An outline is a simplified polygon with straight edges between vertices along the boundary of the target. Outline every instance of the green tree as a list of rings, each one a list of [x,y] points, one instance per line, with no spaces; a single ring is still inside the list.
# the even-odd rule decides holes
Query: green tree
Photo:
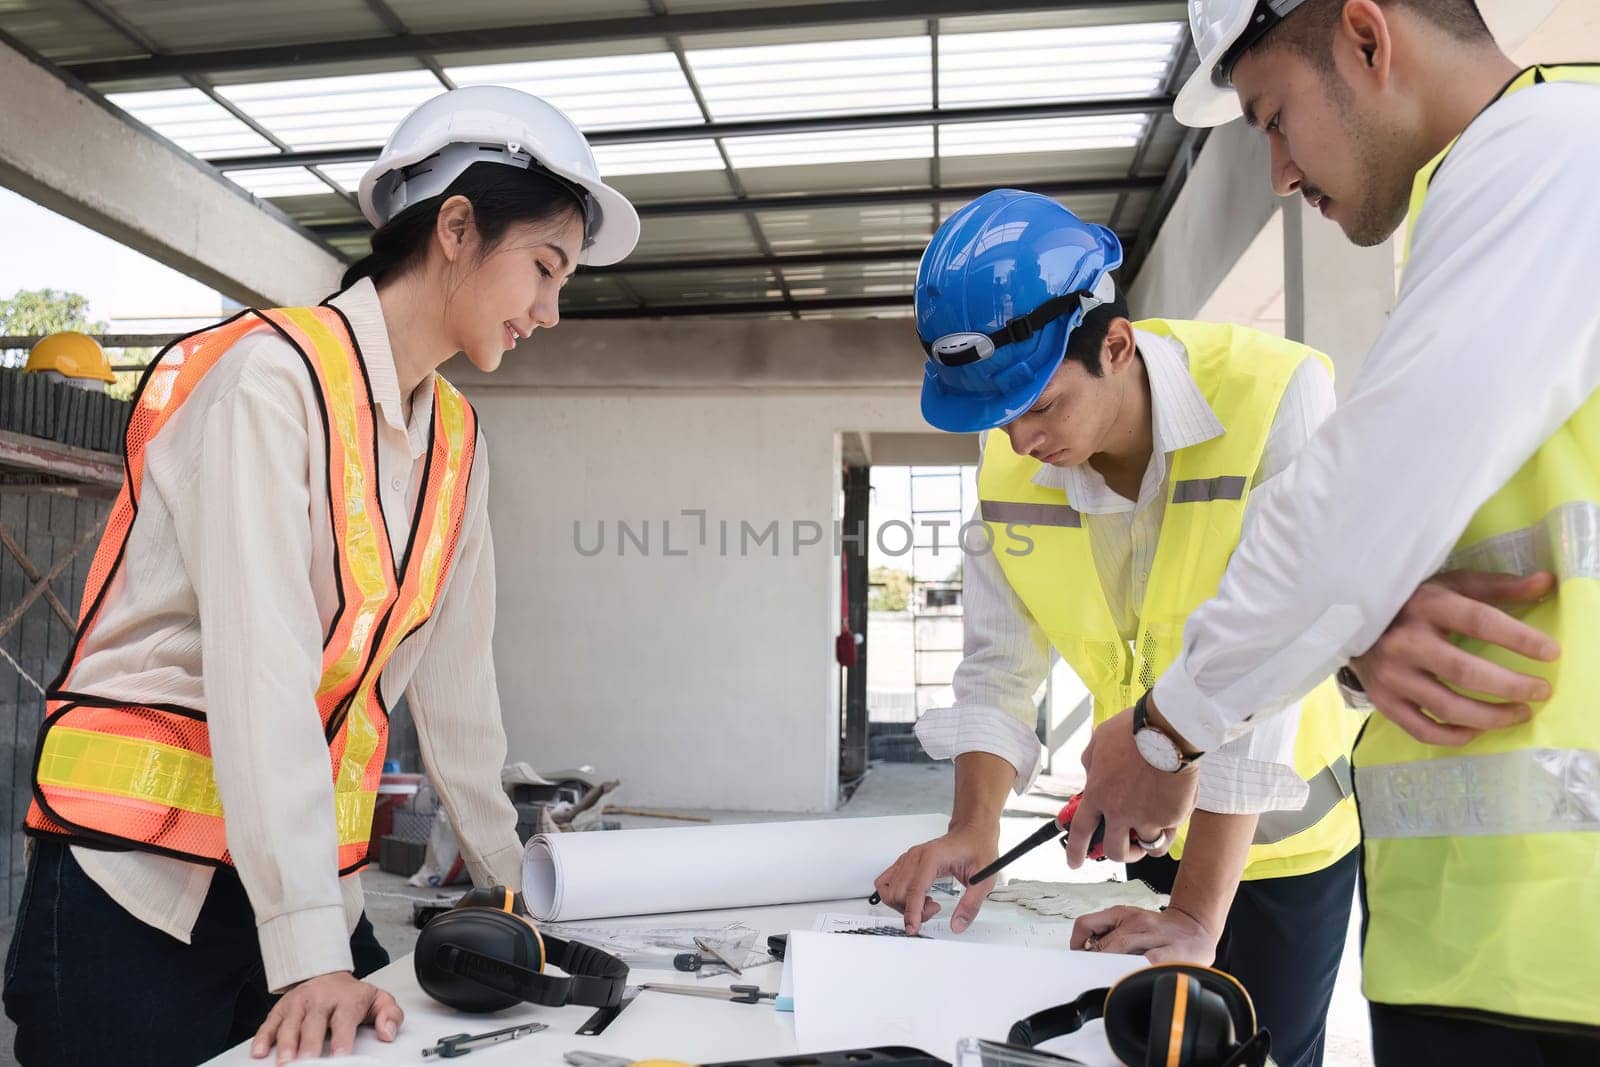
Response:
[[[156,355],[159,350],[149,347],[137,347],[117,350],[110,356],[113,366],[125,366],[134,365],[145,367]],[[126,401],[131,399],[142,375],[142,371],[119,372],[116,375],[116,381],[107,385],[106,394],[114,399]]]
[[[879,566],[872,569],[869,574],[869,611],[904,612],[909,607],[912,591],[911,575],[904,571]]]
[[[89,300],[81,294],[47,288],[38,290],[19,290],[12,298],[0,301],[0,336],[40,336],[64,330],[75,330],[86,333],[104,335],[108,328],[106,322],[88,319]],[[107,355],[113,365],[147,365],[157,352],[152,348],[141,347],[117,350]],[[107,385],[106,394],[118,400],[130,400],[141,375],[136,371],[117,373],[115,382]],[[23,365],[28,357],[25,348],[0,353],[0,366],[15,367]]]
[[[75,330],[92,334],[104,334],[108,328],[104,322],[88,320],[88,299],[80,294],[46,288],[37,290],[19,290],[9,299],[0,299],[0,336],[40,336],[64,330]],[[3,352],[3,365],[9,367],[21,366],[27,359],[26,349],[10,349]]]
[[[46,288],[38,290],[19,290],[12,298],[0,301],[0,331],[9,336],[42,335],[64,330],[77,330],[88,333],[105,333],[106,323],[88,320],[88,299],[80,294]]]

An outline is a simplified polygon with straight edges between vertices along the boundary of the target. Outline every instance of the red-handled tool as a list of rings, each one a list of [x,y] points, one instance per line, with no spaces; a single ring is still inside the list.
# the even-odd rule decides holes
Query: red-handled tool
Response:
[[[1061,835],[1063,840],[1078,809],[1082,794],[1072,797],[1055,817],[1006,853],[973,875],[967,884],[971,885],[983,882],[993,876],[1006,866],[1035,848]],[[1094,832],[1087,855],[1089,859],[1099,860],[1105,858],[1103,849],[1104,821],[1100,820]]]
[[[1080,804],[1082,793],[1072,797],[1055,817],[1026,838],[1020,843],[972,876],[966,883],[970,886],[986,880],[1017,859],[1041,845],[1067,832]],[[1097,860],[1105,858],[1103,847],[1104,821],[1100,820],[1091,839],[1088,858]],[[869,904],[881,904],[881,896],[875,891],[869,899]],[[1137,840],[1131,833],[1130,840]]]

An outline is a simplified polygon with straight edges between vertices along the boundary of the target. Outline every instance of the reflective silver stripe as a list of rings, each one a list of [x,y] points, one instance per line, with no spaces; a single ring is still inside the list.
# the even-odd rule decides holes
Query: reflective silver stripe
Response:
[[[1562,581],[1572,578],[1600,579],[1600,504],[1580,499],[1561,505],[1531,526],[1501,534],[1452,554],[1443,569],[1476,569],[1508,574],[1526,575],[1543,570],[1553,571]]]
[[[1176,504],[1222,500],[1239,500],[1243,498],[1247,480],[1244,476],[1219,476],[1207,479],[1194,479],[1177,481],[1173,485],[1172,503]]]
[[[1460,757],[1357,768],[1355,773],[1363,835],[1371,839],[1476,836],[1600,830],[1600,752],[1583,749],[1536,748],[1489,755]]]
[[[1351,768],[1348,760],[1342,756],[1307,782],[1308,796],[1305,804],[1300,810],[1268,812],[1261,814],[1252,843],[1257,845],[1274,844],[1309,829],[1317,824],[1332,811],[1343,799],[1351,794]]]
[[[1068,505],[1011,502],[988,500],[980,500],[981,515],[985,522],[1035,525],[1077,528],[1081,527],[1081,514]]]

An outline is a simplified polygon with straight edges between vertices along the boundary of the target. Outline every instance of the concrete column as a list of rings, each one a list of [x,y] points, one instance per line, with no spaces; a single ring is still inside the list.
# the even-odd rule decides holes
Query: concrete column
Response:
[[[140,126],[40,58],[0,43],[0,82],[7,98],[0,110],[0,183],[49,209],[88,226],[242,302],[264,306],[314,303],[336,287],[343,265],[337,256],[278,211],[225,181],[211,168]]]
[[[1282,201],[1285,336],[1325,352],[1335,363],[1337,392],[1341,398],[1347,395],[1367,354],[1384,325],[1395,299],[1395,237],[1375,247],[1361,248],[1350,243],[1337,225],[1325,219],[1300,196]]]
[[[1238,121],[1216,129],[1209,137],[1127,294],[1134,317],[1192,318],[1204,307],[1276,211],[1277,203],[1270,187],[1266,139]]]

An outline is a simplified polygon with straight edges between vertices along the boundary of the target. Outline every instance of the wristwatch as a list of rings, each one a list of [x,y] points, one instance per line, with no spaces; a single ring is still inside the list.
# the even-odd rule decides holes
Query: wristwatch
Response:
[[[1176,773],[1193,764],[1200,755],[1188,756],[1174,739],[1159,727],[1149,723],[1147,706],[1148,696],[1147,692],[1134,704],[1132,729],[1137,749],[1145,761],[1155,769],[1168,773]]]

